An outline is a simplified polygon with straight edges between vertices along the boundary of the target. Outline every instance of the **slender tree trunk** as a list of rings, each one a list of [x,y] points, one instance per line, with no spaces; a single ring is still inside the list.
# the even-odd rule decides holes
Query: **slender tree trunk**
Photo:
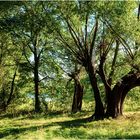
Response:
[[[7,107],[9,105],[12,99],[12,97],[13,95],[15,82],[16,74],[18,67],[17,67],[14,73],[12,81],[11,86],[9,97],[7,101]]]
[[[5,89],[3,87],[2,90],[1,96],[0,99],[1,97],[0,102],[1,100],[0,105],[0,112],[3,112],[1,111],[5,112],[6,110],[6,101],[5,100],[6,96]]]
[[[81,111],[82,104],[83,92],[83,86],[81,85],[79,80],[77,79],[75,79],[74,83],[75,81],[75,86],[74,84],[75,87],[73,99],[72,108],[72,112],[75,113],[79,111]]]
[[[11,102],[13,98],[14,88],[15,84],[15,80],[18,67],[18,65],[14,73],[11,84],[10,91],[7,101],[6,101],[5,97],[6,99],[6,92],[4,88],[3,89],[2,93],[3,99],[1,110],[3,111],[7,111],[6,110],[8,106]]]
[[[34,84],[35,88],[34,86],[35,90],[35,112],[37,113],[41,111],[40,103],[39,96],[39,81],[38,68],[38,59],[35,55],[35,60],[34,73]]]
[[[94,119],[103,119],[104,117],[104,109],[103,104],[101,100],[100,94],[97,84],[97,79],[95,75],[94,69],[92,63],[89,63],[86,69],[87,73],[88,73],[91,85],[94,93],[95,103],[95,112],[93,116],[94,117],[96,118]]]

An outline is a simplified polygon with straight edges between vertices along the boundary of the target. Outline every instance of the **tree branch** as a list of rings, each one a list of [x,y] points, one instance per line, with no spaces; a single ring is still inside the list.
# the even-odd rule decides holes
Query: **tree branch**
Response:
[[[53,81],[54,78],[47,76],[44,77],[37,82],[41,82],[43,80],[48,79],[52,79]]]
[[[116,62],[119,49],[119,42],[120,41],[116,40],[116,46],[113,60],[112,62],[111,71],[109,75],[109,77],[108,82],[111,87],[112,84],[112,76],[114,75],[115,67]]]
[[[101,57],[99,67],[99,74],[101,78],[105,88],[106,94],[107,96],[108,94],[111,90],[111,88],[109,84],[105,75],[104,68],[104,64],[106,59],[106,55],[104,53]]]
[[[129,46],[125,40],[125,39],[122,38],[113,28],[110,23],[106,20],[105,19],[106,24],[113,33],[115,33],[118,39],[122,44],[128,53],[132,60],[134,58],[133,54]]]
[[[88,19],[89,14],[87,13],[86,12],[86,16],[85,27],[85,43],[84,41],[85,50],[87,47],[87,31],[88,33],[87,29]]]
[[[56,32],[58,33],[60,38],[57,39],[61,42],[62,42],[62,44],[67,46],[69,50],[69,51],[73,53],[77,59],[79,63],[82,63],[83,57],[84,56],[78,55],[80,54],[73,49],[71,47],[65,40],[62,36],[60,32]]]
[[[41,55],[45,49],[43,48],[42,48],[39,53],[38,56],[38,58],[39,60]]]
[[[95,40],[97,35],[98,25],[98,19],[96,19],[95,28],[92,41],[90,47],[90,57],[92,57],[93,49],[95,44]]]
[[[81,43],[79,38],[74,30],[68,21],[69,20],[66,20],[70,33],[75,43],[75,44],[78,48],[80,53],[84,56],[84,49],[82,44]]]
[[[138,16],[137,17],[139,22],[140,9],[140,5],[139,3],[138,10]]]
[[[23,53],[25,57],[25,58],[33,70],[34,67],[31,63],[26,54],[26,51],[24,45],[23,48]]]

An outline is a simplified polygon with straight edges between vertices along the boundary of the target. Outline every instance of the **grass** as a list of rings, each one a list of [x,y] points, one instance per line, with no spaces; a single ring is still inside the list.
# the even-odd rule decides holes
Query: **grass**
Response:
[[[68,139],[73,140],[78,139],[87,139],[102,138],[104,139],[111,138],[115,139],[122,138],[130,139],[135,138],[135,139],[140,138],[140,112],[133,112],[125,114],[125,117],[121,117],[117,119],[106,119],[102,121],[87,122],[85,118],[89,117],[91,114],[91,112],[81,112],[83,113],[78,113],[74,115],[70,114],[51,114],[39,116],[20,116],[15,118],[3,116],[0,117],[0,139],[3,140],[16,140],[14,139],[23,140],[25,139],[32,140],[61,139],[59,140]]]

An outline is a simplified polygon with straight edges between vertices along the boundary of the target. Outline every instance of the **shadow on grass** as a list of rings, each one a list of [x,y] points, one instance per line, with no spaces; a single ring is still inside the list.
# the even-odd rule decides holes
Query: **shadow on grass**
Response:
[[[44,113],[36,113],[33,111],[27,112],[29,111],[23,111],[25,112],[21,111],[23,112],[19,112],[15,114],[10,113],[8,114],[0,114],[0,119],[10,118],[8,119],[14,118],[23,120],[24,119],[37,119],[42,117],[47,118],[54,118],[55,116],[55,118],[60,116],[61,115],[65,113],[61,111],[55,111],[47,113],[48,112]],[[21,118],[18,118],[19,117]]]
[[[4,129],[1,133],[0,131],[0,138],[3,138],[9,135],[16,135],[24,132],[30,130],[34,131],[38,128],[37,127],[23,128],[18,128],[10,127],[12,128],[8,128]]]
[[[22,116],[27,116],[32,114],[33,116],[35,114],[34,111],[20,111],[16,113],[1,113],[0,115],[0,119],[9,118],[9,119],[14,118],[16,118]]]
[[[140,134],[133,134],[135,135],[125,136],[126,139],[140,139]]]
[[[65,128],[74,127],[85,126],[86,122],[88,122],[88,118],[85,118],[81,119],[77,119],[68,121],[56,122],[56,124],[61,126],[63,128],[64,127]]]
[[[8,118],[10,118],[8,119],[13,118],[13,114],[1,114],[0,117],[0,119]]]
[[[20,134],[20,133],[24,133],[24,132],[28,131],[32,132],[30,131],[35,131],[41,128],[46,128],[46,129],[52,126],[61,126],[61,129],[73,127],[76,127],[74,128],[81,126],[82,124],[83,126],[85,122],[86,123],[87,120],[85,119],[75,119],[77,120],[66,121],[58,122],[47,124],[37,126],[25,127],[26,128],[20,127],[17,125],[17,128],[15,124],[15,127],[7,128],[4,129],[0,131],[0,138],[3,138],[9,135],[15,135],[13,136]]]
[[[77,139],[90,139],[88,138],[92,136],[90,135],[85,131],[87,130],[72,128],[74,129],[66,129],[66,127],[64,131],[64,128],[60,128],[62,129],[53,130],[52,134],[53,134],[54,137],[62,137],[66,139],[70,138],[70,139],[74,138],[75,139],[79,138]],[[47,130],[46,130],[47,132],[49,131]]]
[[[78,119],[67,121],[56,122],[55,124],[56,126],[60,126],[60,128],[56,130],[52,130],[54,131],[52,132],[55,137],[58,137],[56,136],[60,137],[60,136],[66,139],[69,138],[73,138],[84,139],[88,139],[92,136],[88,134],[86,129],[76,129],[78,128],[82,127],[81,126],[85,128],[87,127],[86,123],[88,122],[88,118],[83,118],[85,119]]]
[[[134,134],[130,135],[126,135],[122,136],[111,137],[110,139],[124,139],[122,138],[129,139],[140,139],[140,134]]]
[[[85,119],[78,119],[67,121],[56,122],[48,124],[43,124],[36,126],[30,126],[22,127],[17,126],[17,127],[6,128],[0,131],[0,138],[3,138],[7,136],[12,135],[13,138],[14,136],[14,139],[18,139],[19,135],[28,132],[34,132],[38,130],[43,128],[46,132],[46,136],[49,133],[53,134],[53,137],[57,137],[72,138],[89,139],[99,138],[106,137],[113,139],[123,139],[121,138],[130,139],[138,139],[140,138],[140,134],[136,134],[128,135],[121,136],[117,135],[110,137],[108,135],[104,136],[101,135],[101,133],[97,134],[99,133],[93,134],[95,133],[89,134],[88,135],[87,129],[82,129],[80,128],[81,126],[85,128],[86,128],[89,126],[85,123],[87,122],[87,118],[83,118]],[[50,127],[53,127],[58,126],[58,129],[50,129]],[[79,128],[81,129],[76,129]]]

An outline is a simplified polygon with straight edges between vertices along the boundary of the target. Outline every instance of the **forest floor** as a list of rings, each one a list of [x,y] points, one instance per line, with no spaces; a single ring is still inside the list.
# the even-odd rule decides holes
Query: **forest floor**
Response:
[[[38,116],[40,115],[27,115],[15,117],[9,116],[0,116],[0,139],[3,140],[16,140],[14,139],[23,140],[45,140],[52,139],[50,140],[61,139],[59,140],[68,139],[72,140],[79,139],[92,139],[101,138],[105,139],[109,138],[116,139],[122,138],[131,139],[135,138],[136,139],[140,138],[140,112],[131,112],[125,113],[124,117],[121,117],[117,119],[105,119],[101,121],[99,121],[87,122],[85,118],[89,117],[91,114],[91,112],[87,113],[88,112],[81,112],[83,113],[78,113],[73,115],[71,114],[63,114],[53,113],[46,115]]]

